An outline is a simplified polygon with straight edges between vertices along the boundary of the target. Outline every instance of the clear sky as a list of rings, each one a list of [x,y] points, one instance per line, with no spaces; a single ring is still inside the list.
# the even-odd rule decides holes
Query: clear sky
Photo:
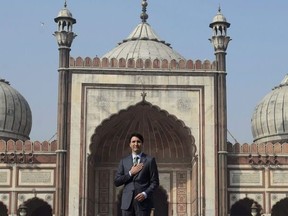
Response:
[[[214,50],[208,39],[213,35],[209,25],[217,12],[219,5],[223,14],[231,24],[228,34],[232,39],[227,50],[227,88],[228,130],[239,143],[251,143],[253,139],[251,131],[251,118],[255,107],[271,89],[279,84],[287,72],[287,54],[288,42],[287,38],[288,0],[273,1],[269,0],[222,0],[218,1],[208,0],[148,0],[147,12],[149,16],[148,22],[156,32],[160,38],[170,43],[174,49],[188,59],[214,60]],[[32,111],[33,123],[30,135],[31,140],[48,141],[56,132],[57,122],[58,56],[58,49],[56,40],[52,34],[57,29],[54,20],[64,5],[64,0],[27,0],[23,1],[15,0],[1,0],[0,15],[1,37],[0,44],[0,77],[5,79],[26,98]],[[71,57],[90,57],[101,56],[116,46],[118,42],[127,37],[140,21],[141,5],[141,0],[67,0],[68,7],[77,21],[73,29],[77,36],[72,44]],[[233,142],[233,138],[228,135],[228,139]]]

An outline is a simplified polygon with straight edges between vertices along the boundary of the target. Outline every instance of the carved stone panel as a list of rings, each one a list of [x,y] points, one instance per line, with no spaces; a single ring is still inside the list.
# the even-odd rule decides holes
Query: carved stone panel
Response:
[[[255,171],[253,170],[230,170],[229,175],[229,185],[232,186],[263,186],[263,172],[260,170]]]
[[[31,186],[35,185],[40,186],[54,186],[54,169],[19,169],[19,173],[18,184],[20,186]]]
[[[10,186],[11,184],[11,170],[9,169],[1,169],[0,172],[0,186]]]
[[[288,170],[271,170],[270,172],[271,178],[270,177],[271,181],[271,186],[288,186]]]

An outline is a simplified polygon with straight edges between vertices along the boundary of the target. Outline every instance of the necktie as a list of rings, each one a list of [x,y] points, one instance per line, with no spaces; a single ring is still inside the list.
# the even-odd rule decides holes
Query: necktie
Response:
[[[133,159],[133,165],[137,165],[138,163],[139,157],[137,156],[136,155]]]

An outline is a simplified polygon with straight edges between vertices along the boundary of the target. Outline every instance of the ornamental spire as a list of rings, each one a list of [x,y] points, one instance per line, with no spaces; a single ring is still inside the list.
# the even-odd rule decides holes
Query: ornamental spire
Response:
[[[143,23],[147,23],[146,22],[148,18],[148,14],[146,13],[148,4],[147,1],[148,0],[142,0],[142,12],[140,16],[140,18],[141,18]]]
[[[143,90],[141,94],[142,98],[142,102],[146,101],[146,99],[145,99],[147,95],[147,94],[143,88]]]

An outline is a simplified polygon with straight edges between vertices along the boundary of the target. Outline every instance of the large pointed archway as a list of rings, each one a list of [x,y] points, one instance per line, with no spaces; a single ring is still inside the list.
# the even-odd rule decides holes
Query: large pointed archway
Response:
[[[115,189],[113,182],[115,171],[121,158],[130,153],[128,137],[132,132],[137,131],[143,134],[145,141],[143,147],[143,152],[155,156],[159,169],[161,173],[161,167],[165,167],[165,164],[176,166],[180,166],[186,173],[187,167],[191,167],[191,161],[195,154],[196,150],[194,139],[189,128],[186,127],[182,121],[171,115],[166,111],[159,108],[144,100],[135,105],[121,111],[102,122],[102,124],[96,128],[94,135],[92,136],[90,148],[91,153],[89,157],[88,174],[88,215],[95,215],[99,214],[116,215],[118,199],[117,195],[120,189]],[[169,194],[172,188],[165,188]],[[108,209],[113,209],[114,213]]]
[[[176,158],[177,162],[191,162],[192,157],[195,153],[196,149],[193,136],[191,134],[190,129],[186,127],[182,121],[171,115],[166,111],[159,108],[146,101],[142,101],[139,103],[130,107],[126,110],[122,110],[118,113],[103,121],[101,125],[97,127],[91,141],[90,150],[96,163],[105,163],[114,162],[118,163],[121,158],[130,153],[130,151],[127,139],[132,132],[137,131],[143,134],[145,141],[143,148],[145,152],[156,157],[158,163],[170,162]]]

